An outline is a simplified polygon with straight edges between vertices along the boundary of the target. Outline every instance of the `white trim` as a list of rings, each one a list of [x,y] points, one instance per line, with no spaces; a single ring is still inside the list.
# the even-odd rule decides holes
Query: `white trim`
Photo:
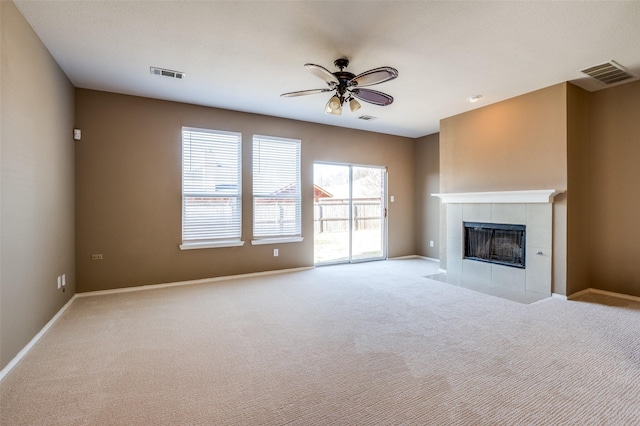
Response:
[[[573,300],[581,296],[591,293],[603,295],[623,299],[638,302],[640,302],[640,297],[636,296],[630,295],[591,288],[589,288],[584,290],[574,293],[568,296],[568,300]]]
[[[75,297],[85,297],[105,295],[121,293],[141,291],[189,285],[203,284],[221,281],[247,278],[270,275],[290,273],[312,269],[315,267],[311,266],[309,267],[302,267],[267,271],[243,274],[224,276],[202,279],[168,283],[145,285],[122,288],[96,291],[80,293],[76,293]]]
[[[200,242],[184,243],[179,246],[181,250],[204,249],[211,248],[236,247],[241,247],[246,243],[243,241],[221,241],[219,242]]]
[[[555,196],[566,191],[563,190],[547,189],[545,190],[506,191],[488,192],[456,193],[435,193],[430,195],[439,197],[443,203],[535,203],[552,203]]]
[[[402,256],[387,258],[387,260],[398,260],[409,259],[420,258],[420,256],[418,255],[405,255],[407,256]]]
[[[588,288],[572,294],[567,296],[567,300],[572,300],[576,298],[584,295],[589,294],[591,289]]]
[[[81,293],[76,293],[31,340],[0,372],[0,382],[7,375],[51,328],[73,302],[77,298],[139,291],[156,289],[179,286],[209,283],[219,281],[240,279],[261,276],[288,273],[314,269],[314,266],[275,270],[235,275],[188,281],[140,286]]]
[[[252,245],[264,245],[271,244],[290,243],[301,242],[305,239],[302,237],[284,237],[282,238],[268,238],[253,240],[251,242]]]
[[[51,328],[73,302],[77,296],[75,293],[70,299],[44,326],[28,343],[22,350],[18,352],[14,358],[0,371],[0,381],[9,374],[9,373],[26,355],[35,345]]]
[[[566,301],[567,300],[568,300],[567,296],[565,295],[560,294],[556,293],[552,293],[552,298],[553,298]]]
[[[417,258],[431,261],[435,262],[440,263],[439,259],[418,255],[408,255],[406,256],[402,256],[390,258],[386,259],[389,260],[397,260],[410,259]]]

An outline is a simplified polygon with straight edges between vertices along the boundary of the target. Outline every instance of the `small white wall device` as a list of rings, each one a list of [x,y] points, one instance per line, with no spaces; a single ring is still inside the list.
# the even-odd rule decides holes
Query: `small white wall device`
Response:
[[[73,136],[74,140],[78,141],[81,140],[81,130],[79,129],[74,129],[73,132]]]

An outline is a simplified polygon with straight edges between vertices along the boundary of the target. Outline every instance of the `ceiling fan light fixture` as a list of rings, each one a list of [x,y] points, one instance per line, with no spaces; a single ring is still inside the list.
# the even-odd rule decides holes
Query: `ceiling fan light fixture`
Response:
[[[352,98],[349,103],[350,108],[351,112],[354,112],[360,109],[361,107],[361,105],[356,99]]]
[[[325,109],[325,112],[329,114],[340,115],[341,115],[342,111],[340,99],[337,95],[334,95],[328,102]]]
[[[349,107],[352,113],[361,109],[361,101],[380,106],[386,106],[392,104],[394,100],[392,96],[382,92],[361,88],[365,86],[370,86],[398,78],[398,71],[394,68],[386,66],[373,69],[357,75],[345,70],[349,63],[348,59],[340,58],[333,63],[340,70],[333,73],[319,65],[308,63],[304,65],[306,69],[327,84],[328,88],[322,89],[314,89],[283,93],[281,97],[294,97],[326,92],[335,92],[325,106],[325,114],[342,115],[342,107],[345,102],[349,103]]]

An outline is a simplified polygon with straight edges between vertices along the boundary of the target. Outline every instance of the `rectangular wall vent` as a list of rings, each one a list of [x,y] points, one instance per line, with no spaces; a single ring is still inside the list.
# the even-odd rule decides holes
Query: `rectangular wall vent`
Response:
[[[635,78],[636,77],[614,61],[609,61],[609,62],[588,68],[581,71],[582,72],[597,80],[603,84],[608,85]]]
[[[358,119],[367,121],[374,120],[377,118],[372,116],[366,115],[361,115],[363,116],[359,116]]]
[[[184,79],[186,75],[184,72],[175,71],[171,70],[154,67],[150,67],[150,73],[154,75],[158,75],[163,76],[179,79]]]

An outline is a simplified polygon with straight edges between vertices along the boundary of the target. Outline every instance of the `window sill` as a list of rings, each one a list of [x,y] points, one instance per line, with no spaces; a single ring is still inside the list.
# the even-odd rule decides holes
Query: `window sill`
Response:
[[[302,242],[304,238],[302,237],[285,237],[283,238],[269,238],[254,240],[250,241],[252,245],[259,245],[276,244],[289,243]]]
[[[209,242],[189,243],[185,243],[180,245],[180,250],[204,249],[213,248],[236,247],[244,246],[245,242],[243,241],[221,241],[219,242]]]

